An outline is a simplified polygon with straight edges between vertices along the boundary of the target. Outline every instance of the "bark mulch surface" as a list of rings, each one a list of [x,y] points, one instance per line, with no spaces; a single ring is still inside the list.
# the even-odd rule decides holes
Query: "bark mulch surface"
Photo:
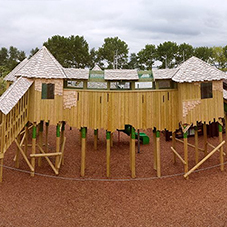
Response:
[[[80,226],[92,227],[97,226],[175,226],[227,226],[227,170],[221,172],[219,166],[208,168],[219,164],[219,153],[215,154],[198,169],[202,170],[191,174],[188,180],[184,179],[182,174],[184,170],[183,165],[179,160],[173,165],[173,155],[170,149],[172,141],[166,142],[161,134],[161,170],[163,178],[156,178],[156,173],[153,169],[153,152],[152,131],[145,131],[150,138],[150,145],[141,145],[141,152],[136,154],[136,179],[132,180],[130,176],[129,159],[129,137],[121,132],[121,140],[118,145],[118,133],[114,132],[114,146],[111,150],[111,179],[121,179],[117,181],[106,181],[105,131],[99,130],[98,151],[93,150],[93,131],[88,130],[86,159],[86,174],[85,178],[80,178],[80,156],[79,133],[77,129],[70,130],[67,126],[66,131],[65,164],[61,167],[59,176],[55,176],[47,162],[43,158],[41,168],[36,164],[36,177],[31,177],[29,173],[24,171],[30,171],[23,158],[20,162],[20,172],[7,167],[14,167],[13,160],[16,148],[14,143],[5,154],[4,166],[3,182],[0,186],[0,226]],[[55,152],[55,127],[51,127],[49,137],[49,152]],[[189,169],[195,165],[195,153],[193,148],[189,148]],[[177,150],[183,157],[183,144],[177,142]],[[220,141],[216,138],[209,138],[209,142],[216,146]],[[203,147],[203,137],[199,137],[199,146]],[[188,141],[194,145],[194,139],[190,137]],[[200,152],[200,160],[204,154]],[[213,150],[209,146],[209,151]]]

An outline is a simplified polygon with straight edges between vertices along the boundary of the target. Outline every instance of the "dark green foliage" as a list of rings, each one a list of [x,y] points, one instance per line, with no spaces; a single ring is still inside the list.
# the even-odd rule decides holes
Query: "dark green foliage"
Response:
[[[85,67],[89,65],[89,49],[88,44],[84,38],[83,36],[73,36],[73,35],[67,38],[67,37],[56,35],[51,38],[47,39],[49,40],[43,44],[43,45],[47,47],[48,49],[59,62],[63,67],[86,68]]]
[[[161,64],[160,68],[172,68],[176,66],[177,64],[177,60],[176,62],[178,51],[178,45],[174,42],[167,41],[169,42],[164,42],[164,43],[159,45],[157,48],[157,60],[161,61],[162,64]]]
[[[142,70],[151,70],[156,58],[156,50],[155,45],[149,44],[151,45],[146,45],[145,48],[138,52],[137,57],[138,55],[138,60],[139,68]]]
[[[115,38],[108,38],[104,39],[104,43],[101,48],[98,49],[98,58],[103,62],[107,62],[107,68],[111,69],[114,68],[119,68],[119,69],[123,68],[127,68],[128,58],[128,50],[129,52],[128,46],[125,42],[121,40],[117,37],[113,37]]]

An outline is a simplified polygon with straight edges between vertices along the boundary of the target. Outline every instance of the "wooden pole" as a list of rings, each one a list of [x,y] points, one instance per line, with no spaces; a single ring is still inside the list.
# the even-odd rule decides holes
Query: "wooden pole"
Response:
[[[138,148],[138,153],[140,153],[140,130],[138,128],[137,132],[138,136],[137,135],[138,140],[137,138],[138,144],[137,142]]]
[[[2,182],[3,176],[3,163],[4,165],[3,161],[4,153],[1,152],[0,155],[1,156],[0,159],[0,166],[1,164],[0,169],[0,184]]]
[[[222,141],[222,143],[221,143],[213,150],[206,156],[197,164],[190,170],[185,174],[184,175],[185,179],[187,177],[195,170],[202,164],[211,156],[221,147],[222,147],[225,142],[226,141]]]
[[[46,130],[45,143],[45,151],[47,154],[48,150],[48,140],[49,126],[49,122],[46,122]]]
[[[95,129],[94,132],[94,150],[97,150],[98,138],[98,129]]]
[[[113,147],[113,135],[114,135],[112,131],[110,139],[111,147]]]
[[[120,145],[120,131],[118,131],[118,145]]]
[[[227,114],[225,112],[225,139],[227,142]],[[227,146],[225,144],[226,150],[226,154],[227,152]]]
[[[18,168],[19,168],[19,161],[20,157],[19,156],[20,154],[18,146],[16,149],[15,163],[15,167]],[[20,135],[18,135],[16,139],[19,144],[20,144],[20,138],[19,140]]]
[[[82,128],[81,129],[81,138],[82,136],[81,141],[81,176],[84,177],[85,175],[85,166],[86,150],[86,128],[84,127]]]
[[[62,123],[61,132],[60,147],[64,146],[63,145],[64,140],[65,136],[65,126],[66,122],[64,120]],[[64,153],[61,159],[61,164],[64,165]]]
[[[156,131],[156,149],[157,163],[157,177],[161,177],[161,169],[160,154],[160,131]]]
[[[131,174],[132,178],[135,178],[136,177],[135,162],[135,128],[133,127],[131,127]]]
[[[156,171],[157,169],[157,147],[156,134],[156,130],[154,127],[153,134],[153,140],[154,148],[152,149],[154,149],[153,153],[154,157],[153,160],[154,158],[153,162],[154,160],[153,165],[153,167]]]
[[[39,125],[39,143],[40,147],[43,147],[43,121],[41,121]],[[38,160],[38,165],[40,168],[42,161],[42,157],[39,157]]]
[[[56,153],[60,153],[60,135],[61,137],[60,128],[60,124],[58,123],[56,127]],[[55,168],[57,168],[59,161],[59,156],[56,156],[55,163]]]
[[[130,137],[129,135],[130,141],[130,169],[132,172],[132,144],[131,131],[131,127],[133,126],[130,126]]]
[[[24,151],[25,155],[27,155],[28,145],[28,122],[25,126],[25,138],[24,147]]]
[[[106,165],[107,165],[106,169],[107,177],[110,177],[110,154],[111,140],[110,142],[111,136],[111,134],[108,130],[106,133]]]
[[[204,122],[203,127],[204,141],[204,153],[206,157],[207,154],[207,127],[206,122]]]
[[[176,133],[174,132],[172,132],[172,146],[175,151],[176,149]],[[173,158],[173,163],[176,164],[176,155],[174,152],[173,155],[174,153]]]
[[[195,131],[195,159],[196,165],[199,161],[199,156],[198,141],[198,128],[196,125],[194,129]]]
[[[33,123],[32,136],[32,152],[30,153],[35,154],[36,152],[36,125],[37,124]],[[31,172],[31,176],[34,177],[35,165],[35,157],[32,157],[31,160],[31,164],[34,170],[34,171]]]
[[[224,171],[224,158],[223,145],[220,149],[220,167],[221,171]],[[222,130],[222,126],[219,122],[218,129],[219,127],[219,142],[221,143],[223,140]]]
[[[183,132],[184,147],[184,159],[185,163],[184,168],[184,172],[187,173],[188,171],[188,149],[187,134],[188,134],[186,131],[184,134]],[[189,177],[185,178],[188,179],[188,178]]]

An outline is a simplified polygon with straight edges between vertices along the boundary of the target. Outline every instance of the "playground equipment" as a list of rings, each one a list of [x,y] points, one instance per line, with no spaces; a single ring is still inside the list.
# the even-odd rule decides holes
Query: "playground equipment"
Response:
[[[130,137],[130,168],[132,177],[136,177],[135,142],[137,137],[136,130],[141,129],[153,129],[153,136],[154,168],[157,172],[157,176],[161,177],[160,136],[160,131],[167,130],[172,133],[174,160],[178,157],[182,162],[184,166],[186,177],[191,173],[188,169],[188,149],[187,134],[189,129],[193,127],[195,131],[195,144],[196,162],[199,166],[198,153],[199,149],[198,142],[197,123],[203,124],[205,142],[203,150],[206,158],[209,144],[207,140],[206,126],[213,122],[219,122],[219,134],[220,142],[213,152],[220,150],[221,171],[224,167],[222,133],[224,115],[223,100],[223,85],[224,73],[195,57],[189,59],[176,69],[168,69],[149,71],[125,70],[102,70],[97,66],[93,70],[85,69],[63,68],[44,46],[34,56],[18,65],[6,78],[8,89],[0,98],[0,180],[2,180],[3,163],[4,155],[11,144],[15,142],[18,148],[14,160],[19,168],[19,153],[24,158],[33,176],[35,172],[35,159],[45,158],[53,170],[57,175],[63,161],[66,139],[64,134],[65,124],[80,129],[81,133],[81,176],[85,176],[86,164],[86,135],[87,129],[94,129],[94,148],[97,148],[98,129],[106,129],[106,176],[110,176],[111,135],[117,129],[125,131]],[[47,145],[48,141],[48,125],[56,125],[56,152],[49,153]],[[183,133],[184,157],[176,150],[175,130],[179,128],[180,123]],[[32,152],[28,154],[29,143],[28,139],[29,127],[32,131]],[[143,144],[148,143],[148,136],[140,134]],[[43,126],[46,126],[45,142],[43,143]],[[55,157],[55,163],[51,162],[50,156]],[[126,130],[125,125],[128,125]]]
[[[149,140],[150,142],[149,138],[145,133],[141,132],[139,134],[140,141],[141,141],[143,145],[148,144],[149,144]],[[131,127],[133,126],[129,125],[125,125],[125,129],[123,130],[117,130],[123,132],[129,136],[130,136],[131,132]],[[138,140],[138,134],[139,133],[135,132],[135,139]]]

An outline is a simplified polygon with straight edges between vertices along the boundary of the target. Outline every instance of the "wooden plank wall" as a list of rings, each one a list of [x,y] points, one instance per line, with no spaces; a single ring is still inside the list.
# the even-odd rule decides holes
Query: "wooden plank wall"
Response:
[[[155,127],[160,130],[168,129],[169,130],[175,129],[178,127],[178,123],[177,106],[178,108],[177,90],[135,91],[101,91],[77,90],[77,95],[78,99],[75,107],[68,108],[64,109],[64,120],[70,125],[77,128],[86,127],[96,129],[102,128],[111,131],[118,129],[124,129],[125,124],[131,124],[137,129],[146,129]],[[169,117],[173,115],[173,119]]]
[[[224,117],[223,96],[223,81],[214,81],[212,82],[213,90],[213,98],[203,99],[201,99],[200,83],[188,83],[178,84],[179,97],[179,121],[182,121],[182,123],[191,123],[196,124],[196,121],[209,122],[213,122],[214,119],[217,120]],[[185,112],[184,108],[188,109]]]
[[[50,120],[50,124],[56,125],[58,122],[63,120],[63,80],[54,80],[36,79],[30,89],[31,102],[29,104],[29,121],[31,122],[35,122],[39,123],[42,120],[48,122],[48,120]],[[41,92],[42,82],[47,83],[54,83],[55,85],[55,91],[58,90],[56,91],[54,99],[41,99]]]
[[[0,142],[1,140],[1,152],[5,152],[18,135],[28,121],[28,112],[29,96],[29,92],[28,90],[25,94],[19,101],[11,111],[6,115],[5,115],[1,113],[0,116],[1,117],[0,121],[1,137]]]

